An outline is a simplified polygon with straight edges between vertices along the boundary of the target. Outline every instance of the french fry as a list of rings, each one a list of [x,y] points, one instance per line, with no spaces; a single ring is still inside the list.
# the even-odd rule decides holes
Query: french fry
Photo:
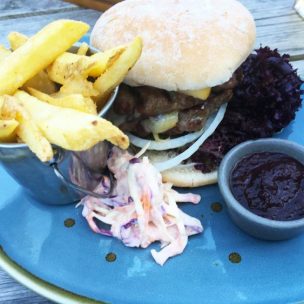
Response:
[[[32,120],[39,128],[50,142],[59,146],[67,150],[80,151],[86,150],[92,147],[100,141],[107,140],[114,144],[124,149],[128,148],[129,142],[128,137],[110,122],[97,116],[81,112],[71,109],[57,107],[40,101],[36,98],[22,91],[17,91],[14,96],[17,98],[19,104],[25,108],[29,114]]]
[[[121,54],[124,51],[125,47],[119,47],[112,49],[105,52],[99,52],[90,56],[85,56],[77,54],[66,52],[60,56],[47,68],[47,72],[50,78],[57,83],[64,84],[69,81],[70,78],[77,77],[77,75],[82,75],[84,79],[90,76],[95,77],[99,77],[102,73],[114,63]]]
[[[82,42],[77,52],[77,55],[86,55],[87,51],[88,53],[89,45],[87,43],[83,42],[83,44]]]
[[[19,124],[18,121],[14,120],[15,119],[12,119],[8,120],[0,120],[0,142],[5,142],[3,143],[12,142],[16,140],[16,128],[17,128]]]
[[[62,107],[69,108],[83,112],[90,114],[97,115],[97,111],[95,102],[89,97],[84,97],[83,95],[79,94],[62,95],[58,94],[55,98],[55,100],[58,100],[61,104]],[[55,105],[57,104],[52,104]]]
[[[7,49],[2,45],[0,45],[0,62],[6,58],[11,54],[11,51]]]
[[[109,95],[118,84],[122,82],[125,77],[130,69],[132,68],[139,58],[141,54],[142,48],[142,41],[140,37],[136,37],[131,44],[130,43],[118,58],[94,83],[94,88],[99,91],[99,95],[96,97],[96,101],[102,100]],[[97,103],[97,109],[99,106]]]
[[[99,52],[90,56],[90,59],[92,63],[92,65],[88,68],[87,73],[90,76],[94,77],[98,77],[105,72],[105,70],[111,66],[119,57],[123,52],[125,49],[125,47],[118,47],[106,51],[104,52]]]
[[[0,96],[1,110],[1,116],[0,114],[1,119],[6,120],[16,119],[17,115],[17,111],[16,104],[13,103],[11,98],[13,97],[5,95],[4,96]]]
[[[117,47],[103,53],[99,52],[90,56],[85,56],[89,48],[88,44],[84,42],[80,46],[76,54],[68,52],[66,52],[57,58],[47,69],[49,76],[52,80],[60,84],[64,84],[66,80],[76,75],[81,74],[85,77],[89,76],[96,77],[100,76],[118,57],[124,49],[123,47]],[[40,76],[40,73],[30,80],[23,86],[27,87],[32,87],[49,94],[55,92],[55,86],[42,71]],[[15,50],[22,46],[28,39],[28,37],[18,32],[12,32],[7,36],[12,49]]]
[[[92,64],[90,57],[67,52],[66,52],[60,56],[47,68],[47,72],[50,79],[60,84],[64,84],[68,82],[72,78],[76,77],[81,76],[85,79],[88,76],[86,72]]]
[[[50,80],[47,74],[44,70],[42,70],[36,75],[32,78],[27,81],[23,86],[24,87],[31,87],[41,91],[48,94],[55,93],[57,89],[56,84]],[[13,32],[9,33],[8,38],[10,45],[11,49],[15,51],[15,50],[19,48],[27,42],[29,38],[25,35],[22,34],[18,32]]]
[[[18,136],[23,142],[27,144],[31,151],[43,162],[50,161],[53,157],[53,151],[51,146],[49,142],[43,135],[36,125],[29,119],[22,119],[18,128],[17,129],[17,134]]]
[[[40,100],[48,103],[52,105],[61,107],[74,109],[83,112],[93,114],[97,114],[96,106],[93,100],[80,94],[74,94],[63,96],[59,94],[51,96],[32,88],[28,88],[27,91],[33,96]]]
[[[0,142],[14,142],[16,139],[16,129],[19,124],[14,118],[15,117],[15,113],[11,114],[11,112],[8,116],[8,114],[4,112],[4,106],[5,98],[4,96],[0,96]]]
[[[69,79],[61,86],[60,91],[59,91],[61,95],[77,94],[81,94],[85,97],[89,97],[96,96],[100,93],[95,89],[94,90],[93,84],[86,79],[79,75],[80,76],[73,77]]]
[[[12,53],[2,63],[0,67],[0,95],[7,94],[12,94],[27,81],[49,65],[60,55],[69,48],[89,29],[88,25],[82,22],[69,20],[58,20],[49,24],[36,34],[27,40],[28,41]]]
[[[12,50],[14,51],[23,45],[27,42],[28,38],[27,36],[18,32],[10,32],[7,38],[8,38],[9,43]]]
[[[51,143],[57,145],[67,150],[78,151],[83,151],[92,147],[100,141],[107,140],[123,149],[127,148],[129,144],[128,137],[120,130],[110,122],[97,116],[95,96],[99,102],[106,99],[112,91],[123,79],[139,58],[142,50],[142,42],[140,38],[135,38],[131,44],[115,48],[86,57],[89,47],[86,43],[81,44],[76,54],[66,52],[90,27],[85,23],[69,20],[58,20],[48,25],[31,38],[17,32],[10,33],[8,37],[12,52],[0,46],[0,97],[0,141],[14,141],[18,138],[29,146],[41,161],[52,160],[53,154]],[[89,77],[98,78],[93,83]],[[59,92],[57,83],[61,85]],[[26,90],[29,94],[19,89]]]
[[[3,116],[2,111],[2,110],[4,103],[4,96],[0,96],[0,118],[2,118],[2,114]]]
[[[19,124],[16,129],[16,134],[23,142],[27,144],[30,150],[43,162],[51,160],[53,157],[53,152],[52,147],[50,143],[44,136],[33,120],[31,118],[29,114],[23,106],[19,104],[18,100],[11,96],[5,96],[4,100],[3,109],[6,116],[14,116],[16,121],[18,121]]]
[[[43,70],[36,75],[25,83],[22,88],[26,88],[30,87],[43,92],[47,94],[51,94],[56,92],[57,91],[57,87],[55,83],[54,82],[50,80],[47,73]]]

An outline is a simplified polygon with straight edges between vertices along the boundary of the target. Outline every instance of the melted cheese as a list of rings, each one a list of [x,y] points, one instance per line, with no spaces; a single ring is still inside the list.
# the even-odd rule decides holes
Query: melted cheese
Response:
[[[205,100],[209,97],[211,90],[211,88],[204,88],[206,89],[196,90],[192,90],[182,91],[184,94],[192,96],[196,98],[203,99],[201,100]]]
[[[177,124],[178,120],[178,112],[172,112],[170,113],[151,117],[143,121],[142,123],[146,131],[156,134],[162,133],[172,128]]]

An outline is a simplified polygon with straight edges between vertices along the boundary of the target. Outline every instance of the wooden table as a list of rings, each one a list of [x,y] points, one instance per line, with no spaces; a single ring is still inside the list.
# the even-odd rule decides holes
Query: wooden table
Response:
[[[250,10],[255,18],[257,26],[257,40],[256,47],[261,44],[276,47],[282,52],[289,53],[292,57],[294,67],[299,69],[298,70],[304,79],[304,20],[299,17],[293,9],[293,0],[241,0]],[[0,29],[1,31],[0,44],[6,43],[6,35],[12,30],[21,32],[30,35],[36,32],[44,25],[55,19],[64,18],[70,18],[84,21],[93,26],[101,12],[82,8],[72,4],[57,0],[41,0],[37,1],[27,0],[22,1],[16,0],[2,0],[0,3]],[[24,304],[47,303],[51,303],[20,285],[8,276],[0,269],[0,303],[20,303]]]

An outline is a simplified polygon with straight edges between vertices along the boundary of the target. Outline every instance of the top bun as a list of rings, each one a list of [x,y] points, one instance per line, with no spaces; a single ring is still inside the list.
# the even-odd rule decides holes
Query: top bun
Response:
[[[235,0],[126,0],[112,7],[101,16],[93,29],[91,37],[91,44],[98,49],[105,50],[123,44],[129,43],[135,36],[140,36],[143,41],[143,51],[141,57],[134,67],[128,74],[125,80],[127,84],[135,86],[142,85],[147,85],[164,89],[170,91],[195,90],[216,86],[229,80],[234,72],[249,55],[254,45],[256,32],[254,20],[249,12],[242,4]]]

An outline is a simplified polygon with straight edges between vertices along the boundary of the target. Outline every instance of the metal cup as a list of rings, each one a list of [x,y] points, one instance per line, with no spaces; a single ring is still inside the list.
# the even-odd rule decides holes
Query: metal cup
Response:
[[[93,193],[92,191],[96,184],[92,183],[89,190],[88,184],[81,185],[70,180],[71,169],[75,168],[75,163],[77,160],[77,170],[88,170],[88,174],[96,174],[101,176],[101,171],[105,165],[104,153],[108,146],[107,142],[101,142],[94,147],[86,151],[79,153],[64,150],[53,145],[54,153],[54,159],[46,163],[41,162],[33,153],[26,144],[20,143],[0,143],[0,162],[6,171],[25,189],[28,194],[42,203],[53,205],[62,205],[72,203],[77,201],[87,194],[97,197],[102,197],[107,196]],[[113,92],[99,114],[99,116],[104,116],[114,102],[118,91],[118,86]],[[78,50],[78,43],[69,50],[72,51]],[[99,163],[99,168],[93,168],[93,163]],[[91,53],[96,52],[91,47]]]
[[[44,163],[39,160],[25,144],[0,144],[0,160],[3,167],[26,191],[29,194],[40,202],[55,205],[68,204],[77,201],[80,197],[79,193],[68,187],[57,177],[49,163]],[[69,165],[68,159],[71,157],[71,152],[65,152],[61,162],[62,170],[66,172]]]

